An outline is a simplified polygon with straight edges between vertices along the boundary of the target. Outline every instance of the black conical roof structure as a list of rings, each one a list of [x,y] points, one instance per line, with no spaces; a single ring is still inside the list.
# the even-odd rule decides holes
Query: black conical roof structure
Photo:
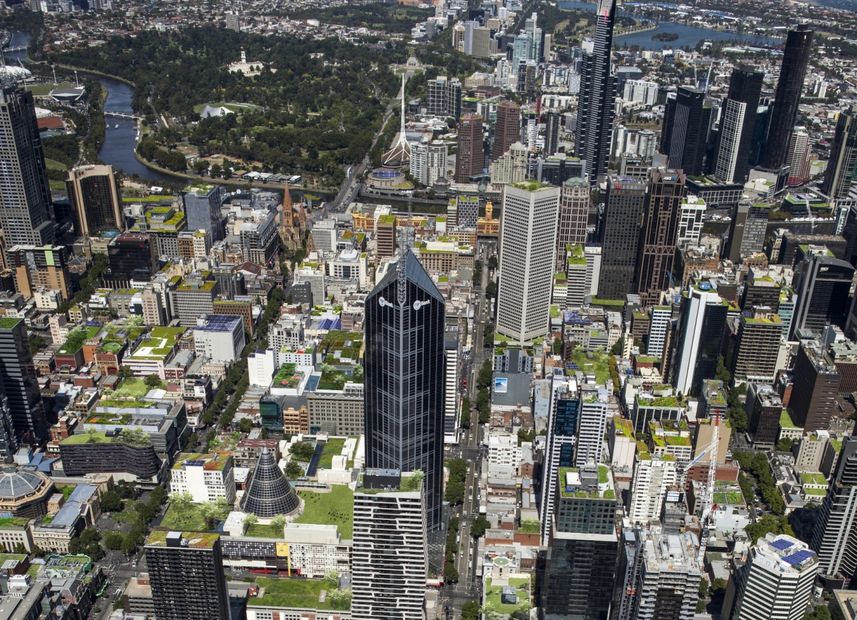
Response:
[[[287,515],[298,509],[300,501],[297,494],[275,461],[273,455],[267,448],[263,448],[261,452],[247,489],[242,499],[242,507],[245,512],[252,513],[261,518],[270,518],[279,515]]]

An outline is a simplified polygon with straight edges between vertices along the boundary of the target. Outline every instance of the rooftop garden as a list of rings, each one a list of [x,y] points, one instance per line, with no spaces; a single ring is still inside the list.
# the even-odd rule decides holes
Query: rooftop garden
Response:
[[[200,504],[193,503],[189,495],[171,495],[168,507],[160,524],[161,528],[183,531],[203,531],[216,529],[217,524],[225,520],[230,511],[231,507],[225,500]]]
[[[258,597],[248,599],[248,607],[279,607],[309,609],[346,611],[350,609],[351,601],[350,591],[338,590],[338,584],[328,579],[315,579],[293,578],[286,579],[264,578],[260,577],[255,581],[260,590]]]
[[[348,360],[359,361],[363,343],[363,337],[361,333],[338,330],[334,330],[327,333],[322,340],[320,344],[320,350],[326,357],[331,355],[334,359],[341,360]]]
[[[567,250],[567,263],[570,265],[586,265],[586,260],[583,246],[579,244],[574,245],[567,245],[566,252]]]
[[[108,444],[112,443],[128,445],[134,447],[146,447],[151,446],[151,440],[146,432],[140,430],[124,429],[117,434],[110,436],[103,432],[97,431],[87,431],[72,435],[62,441],[60,445],[74,446],[72,445],[95,444]]]
[[[201,453],[183,453],[177,455],[175,464],[173,465],[173,469],[181,469],[184,464],[188,461],[204,461],[203,469],[207,471],[223,471],[229,460],[230,455],[227,453],[217,453],[219,452],[205,454]]]
[[[322,374],[317,389],[322,390],[339,390],[343,389],[346,382],[363,383],[363,368],[360,364],[351,367],[349,372],[340,367],[331,366],[326,364],[322,366]]]
[[[713,502],[718,505],[725,506],[741,506],[745,505],[745,499],[739,487],[730,488],[720,487],[713,492]]]
[[[807,485],[824,486],[826,489],[828,482],[824,475],[818,472],[804,472],[799,474],[802,485]]]
[[[783,409],[780,416],[780,427],[783,428],[794,429],[799,428],[793,421],[787,409]]]
[[[346,440],[343,438],[331,438],[326,441],[318,463],[318,468],[325,469],[330,469],[332,466],[333,457],[341,454],[343,448]]]
[[[10,516],[8,517],[0,517],[0,528],[5,529],[22,529],[26,526],[30,519],[19,517],[14,517]]]
[[[188,531],[184,531],[182,537],[188,541],[188,547],[200,549],[211,549],[220,537],[219,534],[207,532]],[[153,530],[146,539],[146,545],[155,546],[166,546],[166,539],[168,532],[167,530]]]
[[[58,354],[65,355],[72,355],[78,352],[86,341],[97,336],[101,328],[99,327],[84,327],[71,331],[66,340],[58,351]]]
[[[494,585],[488,577],[485,582],[485,608],[486,616],[490,618],[497,617],[515,617],[519,614],[527,614],[533,606],[530,591],[530,583],[529,578],[508,578],[508,586],[513,589],[516,596],[516,603],[504,603],[502,594],[505,586],[498,584]]]
[[[525,534],[539,534],[540,530],[540,522],[537,520],[523,520],[518,528],[518,532]]]
[[[650,407],[673,408],[683,406],[683,401],[675,396],[657,396],[659,397],[650,398],[638,397],[638,404],[642,407]]]
[[[273,523],[268,524],[252,523],[246,524],[244,535],[248,537],[275,539],[283,539],[284,529],[282,525]]]
[[[276,387],[297,388],[303,376],[303,373],[297,373],[296,368],[297,368],[296,364],[287,363],[282,365],[274,377],[273,384]]]
[[[571,354],[571,362],[570,369],[575,370],[579,370],[588,375],[594,375],[596,382],[600,384],[605,383],[610,379],[609,362],[609,355],[603,350],[588,352],[578,346]]]
[[[0,317],[0,328],[7,329],[11,329],[15,327],[19,323],[24,320],[16,317]]]
[[[305,490],[297,491],[304,502],[304,511],[294,522],[303,523],[336,525],[342,539],[351,539],[353,534],[353,491],[346,485],[331,485],[330,492],[317,492]]]
[[[147,385],[143,379],[132,377],[128,377],[112,392],[111,396],[119,398],[141,398],[145,396],[151,388]]]
[[[544,188],[550,187],[549,185],[533,180],[525,181],[512,184],[517,189],[518,189],[530,192],[534,192]]]

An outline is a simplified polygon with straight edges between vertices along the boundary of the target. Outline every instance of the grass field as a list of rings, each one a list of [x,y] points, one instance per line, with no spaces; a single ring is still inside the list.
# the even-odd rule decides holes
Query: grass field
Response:
[[[318,468],[325,469],[330,469],[332,466],[332,461],[333,457],[341,453],[346,440],[343,438],[332,438],[326,442],[318,463]]]
[[[283,528],[272,524],[262,524],[256,523],[247,527],[245,534],[245,536],[263,538],[270,538],[283,539]]]
[[[52,170],[56,170],[65,171],[69,168],[63,163],[53,159],[45,158],[45,162],[47,169]]]
[[[349,487],[342,485],[332,485],[330,493],[319,493],[300,489],[299,493],[304,502],[304,512],[295,522],[299,523],[322,524],[332,524],[338,527],[340,535],[343,539],[351,539],[353,534],[353,507],[354,503],[353,492]]]
[[[26,86],[26,89],[30,91],[35,96],[45,96],[49,95],[51,91],[57,88],[67,89],[74,88],[75,84],[68,82],[61,82],[55,85],[51,82],[45,83],[37,83]]]

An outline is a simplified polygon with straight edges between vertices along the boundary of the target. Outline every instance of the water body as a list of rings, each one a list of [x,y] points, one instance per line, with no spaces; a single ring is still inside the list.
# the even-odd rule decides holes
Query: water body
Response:
[[[642,49],[655,50],[690,47],[694,48],[702,41],[725,42],[731,42],[763,46],[777,43],[777,40],[768,38],[692,26],[671,22],[659,22],[656,29],[627,35],[620,35],[614,38],[614,45],[618,47],[637,46]],[[560,9],[595,12],[596,4],[571,0],[563,0],[559,3]],[[673,41],[661,41],[651,38],[659,34],[673,34],[679,37]]]
[[[181,179],[163,174],[148,168],[139,162],[135,157],[137,129],[135,120],[105,116],[106,129],[104,142],[98,154],[100,160],[129,175],[136,175],[142,179],[160,185],[182,183]],[[105,104],[105,112],[113,112],[133,114],[132,105],[133,90],[128,84],[109,78],[99,78],[99,82],[107,92],[107,98]]]

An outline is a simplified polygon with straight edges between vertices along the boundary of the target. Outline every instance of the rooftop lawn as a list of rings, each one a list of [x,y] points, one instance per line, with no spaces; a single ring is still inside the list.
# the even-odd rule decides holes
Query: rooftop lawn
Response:
[[[610,377],[609,369],[608,354],[603,351],[588,352],[583,349],[578,347],[572,353],[571,360],[577,368],[586,374],[595,374],[596,382],[600,384],[608,381]]]
[[[262,524],[257,523],[247,526],[244,535],[249,537],[266,538],[283,539],[283,527],[279,527],[273,524]]]
[[[0,317],[0,328],[6,329],[10,329],[15,327],[19,323],[24,320],[17,317]]]
[[[89,339],[95,337],[99,332],[101,328],[97,327],[84,327],[72,331],[68,336],[64,343],[57,352],[64,355],[73,354],[80,350],[85,342]]]
[[[807,484],[826,487],[828,483],[824,475],[818,472],[804,472],[799,474],[800,476],[801,483],[805,485]]]
[[[330,592],[334,590],[328,581],[323,579],[308,579],[300,578],[280,579],[259,577],[256,581],[256,585],[260,587],[260,597],[248,599],[248,606],[261,607],[266,606],[304,608],[326,610],[346,610],[350,608],[350,601],[340,599],[340,605],[335,608],[333,597],[326,595],[322,601],[322,591]]]
[[[739,490],[727,490],[725,491],[715,491],[713,495],[713,503],[720,505],[745,505],[745,500],[741,491]]]
[[[151,445],[151,440],[145,432],[141,431],[133,431],[125,429],[118,435],[108,437],[104,432],[94,431],[86,431],[72,435],[62,441],[61,445],[77,445],[101,443],[118,443],[138,447],[146,447]]]
[[[337,525],[340,535],[344,539],[351,539],[353,534],[353,492],[348,486],[340,485],[332,485],[329,493],[321,493],[305,490],[298,490],[300,496],[304,501],[304,511],[294,522],[298,523]]]
[[[273,378],[273,385],[277,387],[296,388],[300,383],[302,374],[298,374],[296,371],[296,364],[288,363],[282,365]]]
[[[113,391],[113,396],[118,397],[126,397],[141,398],[145,396],[150,389],[145,383],[143,379],[130,377],[125,379],[117,389]]]
[[[511,617],[515,614],[528,612],[533,606],[530,593],[530,583],[528,578],[508,578],[508,585],[514,588],[518,598],[516,604],[504,604],[501,597],[504,585],[493,585],[491,578],[485,580],[485,609],[487,617],[492,617],[492,614],[500,614]]]
[[[798,428],[796,424],[793,422],[791,417],[787,409],[783,409],[780,416],[780,428]]]
[[[208,530],[206,518],[203,512],[198,505],[192,504],[188,506],[183,503],[171,502],[160,524],[160,527],[172,530],[187,531],[204,531]],[[219,514],[217,520],[224,520],[228,514],[228,510]]]
[[[518,530],[520,533],[529,534],[538,534],[540,531],[540,524],[538,520],[523,520]]]
[[[11,528],[24,528],[29,520],[25,518],[19,517],[2,517],[0,520],[0,528],[10,529]]]
[[[345,444],[345,438],[331,438],[326,442],[318,463],[318,468],[329,469],[332,467],[332,460],[334,456],[340,455]]]

